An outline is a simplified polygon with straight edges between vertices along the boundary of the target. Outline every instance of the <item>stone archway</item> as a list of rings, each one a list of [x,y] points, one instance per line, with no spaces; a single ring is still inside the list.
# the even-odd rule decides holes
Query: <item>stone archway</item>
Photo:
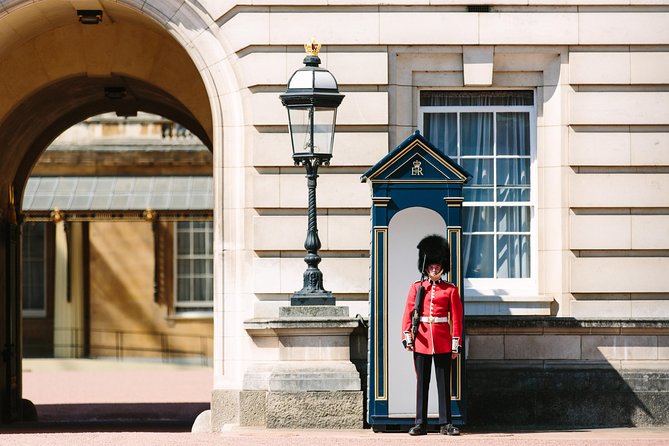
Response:
[[[195,39],[211,33],[206,11],[194,10],[180,2],[164,1],[146,1],[140,11],[132,2],[96,0],[85,2],[86,8],[102,10],[103,21],[95,26],[79,23],[77,10],[84,2],[52,0],[19,1],[3,8],[0,25],[6,32],[0,36],[0,318],[3,328],[0,332],[0,344],[3,348],[0,366],[0,395],[1,423],[22,419],[21,387],[20,310],[18,230],[21,219],[19,208],[24,185],[36,160],[52,140],[71,125],[95,114],[114,111],[121,115],[142,111],[155,113],[174,119],[190,129],[219,157],[222,151],[221,92],[217,90],[216,81],[225,75],[212,75],[209,68],[222,59],[217,38],[207,39],[206,51]],[[215,218],[220,229],[220,212],[216,211]],[[215,287],[221,288],[222,278],[217,278]],[[214,176],[221,175],[222,169],[214,169]],[[169,18],[164,15],[166,10],[172,11]]]

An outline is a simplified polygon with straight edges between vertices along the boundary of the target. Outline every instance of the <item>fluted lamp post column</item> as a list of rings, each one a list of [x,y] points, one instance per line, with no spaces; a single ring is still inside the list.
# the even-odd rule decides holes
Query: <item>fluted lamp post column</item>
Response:
[[[306,239],[304,244],[307,254],[304,259],[308,267],[303,275],[303,288],[295,292],[291,298],[291,306],[320,305],[335,305],[335,296],[323,288],[323,276],[318,266],[321,260],[318,251],[321,247],[317,226],[316,190],[319,166],[328,166],[332,156],[337,107],[342,103],[344,95],[340,94],[335,77],[326,69],[319,67],[321,61],[318,55],[321,45],[313,41],[305,45],[306,55],[303,68],[298,69],[289,79],[286,92],[279,97],[287,110],[294,162],[296,166],[301,165],[305,167],[308,187],[308,226]]]

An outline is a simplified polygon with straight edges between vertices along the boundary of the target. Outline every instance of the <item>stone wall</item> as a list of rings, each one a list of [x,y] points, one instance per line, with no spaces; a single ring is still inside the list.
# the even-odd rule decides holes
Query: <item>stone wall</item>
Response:
[[[472,427],[495,426],[568,428],[669,425],[669,320],[579,320],[571,318],[505,318],[471,317],[466,320],[468,339],[467,386],[468,425]]]

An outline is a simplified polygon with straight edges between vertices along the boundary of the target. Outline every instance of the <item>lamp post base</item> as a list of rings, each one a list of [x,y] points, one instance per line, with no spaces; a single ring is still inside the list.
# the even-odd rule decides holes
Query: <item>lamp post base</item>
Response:
[[[294,292],[290,302],[291,306],[325,306],[323,305],[335,306],[336,300],[332,292],[323,290],[306,290],[305,289]]]
[[[319,306],[328,305],[333,306],[336,304],[336,300],[332,292],[324,290],[323,285],[323,277],[322,273],[318,268],[318,263],[320,263],[320,257],[314,252],[310,251],[304,259],[308,266],[303,275],[303,288],[295,292],[291,298],[291,306],[306,306],[304,305]],[[310,234],[314,234],[317,241],[317,232],[310,232]],[[306,239],[309,243],[310,236]],[[320,247],[320,240],[318,244]]]

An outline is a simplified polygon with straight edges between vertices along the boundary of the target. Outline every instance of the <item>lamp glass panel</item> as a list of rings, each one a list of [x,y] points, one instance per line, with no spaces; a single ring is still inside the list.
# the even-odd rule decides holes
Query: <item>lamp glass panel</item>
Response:
[[[333,145],[333,132],[336,115],[336,108],[324,108],[320,107],[315,108],[309,107],[289,107],[289,124],[294,154],[331,154]]]
[[[328,71],[314,71],[314,88],[319,89],[326,89],[337,90],[337,83],[333,75]]]
[[[288,89],[313,89],[313,71],[309,70],[297,70],[293,75],[289,81]]]

